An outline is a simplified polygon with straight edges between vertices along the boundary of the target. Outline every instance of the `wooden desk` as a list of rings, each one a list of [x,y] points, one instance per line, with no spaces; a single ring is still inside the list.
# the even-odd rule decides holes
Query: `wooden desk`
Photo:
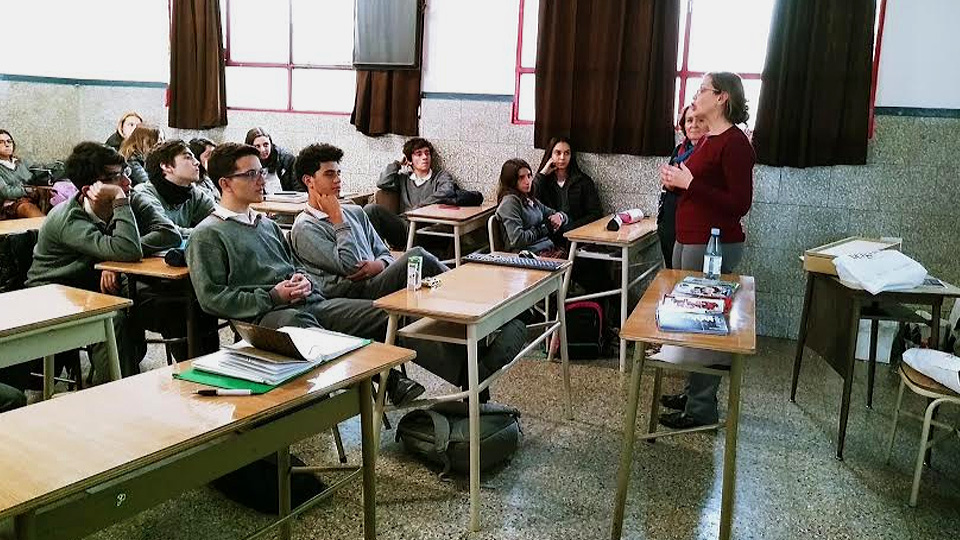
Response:
[[[871,319],[870,351],[868,361],[867,394],[867,406],[872,408],[872,395],[875,373],[878,329],[880,320],[908,321],[917,322],[919,318],[902,305],[911,304],[931,306],[931,321],[927,321],[931,327],[931,343],[939,343],[940,328],[939,324],[944,298],[960,298],[960,289],[948,283],[941,287],[923,286],[905,291],[886,291],[874,296],[862,289],[854,288],[843,283],[835,276],[807,271],[805,293],[791,386],[790,402],[795,400],[804,347],[808,347],[824,358],[843,380],[839,419],[836,458],[842,461],[856,359],[855,355],[860,319]]]
[[[25,218],[0,220],[0,235],[10,234],[24,232],[31,230],[39,230],[44,222],[45,217],[39,217],[35,218]]]
[[[96,264],[96,269],[126,274],[130,282],[129,286],[131,297],[134,303],[134,309],[138,309],[137,296],[137,281],[141,278],[168,280],[180,284],[181,294],[180,298],[185,306],[187,317],[187,341],[188,355],[192,358],[199,354],[197,349],[198,339],[195,295],[189,277],[189,269],[185,267],[176,267],[168,265],[162,257],[147,257],[137,262],[123,262],[109,261]]]
[[[621,269],[621,282],[619,288],[566,299],[567,303],[616,295],[620,295],[620,324],[621,330],[627,318],[629,289],[648,276],[661,265],[659,259],[645,270],[631,282],[629,278],[630,260],[630,251],[642,249],[658,241],[656,217],[647,217],[636,223],[622,225],[618,231],[607,231],[606,226],[613,214],[565,233],[564,237],[570,241],[569,259],[572,263],[576,257],[619,262]],[[603,253],[592,252],[579,248],[580,244],[590,244],[617,248],[621,251],[619,256]],[[619,364],[621,372],[626,371],[626,341],[621,338],[619,346]],[[564,285],[565,293],[569,291],[569,277]]]
[[[54,354],[101,342],[107,342],[109,359],[110,379],[117,380],[121,377],[116,339],[112,320],[116,312],[131,305],[131,300],[59,285],[44,285],[0,294],[0,367],[5,367],[42,357],[44,361],[43,397],[47,400],[53,393]]]
[[[487,219],[496,211],[496,205],[489,202],[481,206],[471,207],[447,207],[447,205],[435,204],[404,212],[409,222],[409,226],[406,250],[413,248],[415,236],[418,232],[422,235],[452,238],[454,243],[454,261],[456,266],[461,266],[461,237],[477,229],[485,228]],[[418,230],[419,224],[427,224],[424,228]],[[452,228],[452,232],[445,229]]]
[[[572,417],[564,309],[557,309],[557,320],[541,324],[546,329],[539,337],[522,350],[512,361],[481,383],[478,379],[478,342],[482,339],[551,294],[558,294],[558,306],[563,304],[562,282],[570,267],[569,263],[554,272],[472,263],[468,263],[441,275],[441,286],[434,289],[425,288],[415,291],[401,290],[374,301],[374,306],[389,312],[387,343],[393,343],[398,334],[408,337],[466,345],[469,391],[429,400],[420,400],[408,406],[417,406],[423,403],[469,399],[470,453],[470,531],[480,531],[479,516],[480,500],[479,393],[510,368],[522,357],[554,332],[559,330],[564,392],[564,410],[567,417]],[[398,319],[404,315],[423,317],[398,331]],[[383,391],[377,397],[378,408],[383,405]]]
[[[276,214],[295,217],[306,209],[307,203],[305,202],[296,203],[286,202],[265,201],[249,205],[253,210],[270,214]],[[352,192],[342,193],[339,198],[341,202],[362,205],[366,203],[373,194],[372,192]]]
[[[702,273],[677,270],[661,270],[646,291],[620,332],[621,339],[637,342],[623,426],[623,438],[611,538],[616,540],[621,537],[624,509],[632,463],[636,420],[641,378],[648,344],[667,344],[691,348],[733,353],[733,359],[730,371],[730,387],[726,425],[720,523],[720,539],[730,539],[734,504],[737,438],[739,414],[739,392],[743,366],[743,355],[755,355],[756,345],[755,316],[755,284],[753,276],[723,275],[721,279],[740,282],[740,286],[734,297],[728,317],[730,333],[725,336],[663,332],[659,330],[656,320],[656,308],[663,296],[670,293],[676,283],[688,275],[702,276]]]
[[[0,488],[0,521],[12,516],[20,539],[44,538],[52,540],[83,537],[276,451],[283,475],[280,482],[281,517],[289,516],[280,533],[288,539],[291,526],[289,458],[289,445],[359,414],[361,418],[364,538],[375,539],[375,469],[370,376],[414,358],[414,351],[380,344],[372,344],[326,364],[264,395],[236,397],[201,397],[194,393],[201,385],[172,378],[173,373],[190,368],[190,362],[169,366],[0,415],[0,468],[4,476]],[[292,511],[295,515],[306,509],[304,505]],[[338,389],[346,391],[327,398]]]

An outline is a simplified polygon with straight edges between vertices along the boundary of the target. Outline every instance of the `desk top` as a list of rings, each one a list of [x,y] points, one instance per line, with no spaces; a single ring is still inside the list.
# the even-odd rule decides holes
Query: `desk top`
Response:
[[[3,235],[23,232],[31,230],[39,230],[44,222],[45,217],[39,217],[35,218],[27,218],[0,220],[0,235]]]
[[[126,262],[108,261],[96,264],[95,268],[99,270],[105,270],[141,276],[175,280],[184,279],[189,277],[189,269],[186,267],[176,267],[168,265],[162,257],[148,257],[136,262]]]
[[[194,394],[202,385],[172,378],[172,374],[190,368],[191,362],[184,362],[0,414],[0,468],[4,472],[0,486],[0,520],[83,490],[229,433],[277,416],[413,358],[415,353],[407,349],[374,343],[330,362],[265,394],[233,397],[205,397]]]
[[[119,310],[132,305],[132,300],[60,285],[53,284],[19,290],[0,294],[0,338],[61,323]]]
[[[263,202],[251,204],[250,207],[254,210],[260,212],[295,216],[305,210],[307,203],[305,202],[296,203],[286,202],[264,201]]]
[[[637,306],[630,315],[620,332],[621,337],[630,341],[639,341],[742,354],[754,354],[756,346],[755,311],[755,282],[752,276],[724,275],[720,279],[732,281],[739,281],[740,285],[733,298],[733,303],[728,315],[730,334],[723,336],[659,331],[656,318],[656,308],[663,296],[671,292],[675,284],[688,275],[703,275],[699,272],[672,270],[661,270],[647,289]]]
[[[622,246],[629,246],[651,235],[657,233],[656,216],[647,217],[636,223],[622,225],[618,231],[607,231],[606,225],[614,215],[611,214],[574,230],[564,233],[564,237],[572,241]]]
[[[373,306],[392,312],[425,316],[436,319],[462,323],[476,322],[522,294],[554,276],[555,272],[475,263],[467,263],[440,275],[441,286],[433,289],[424,287],[416,291],[400,290],[375,301]],[[563,272],[568,263],[556,272]]]
[[[486,203],[480,206],[452,206],[436,204],[426,206],[405,212],[405,215],[412,221],[464,222],[492,214],[496,209],[496,205],[492,203]]]

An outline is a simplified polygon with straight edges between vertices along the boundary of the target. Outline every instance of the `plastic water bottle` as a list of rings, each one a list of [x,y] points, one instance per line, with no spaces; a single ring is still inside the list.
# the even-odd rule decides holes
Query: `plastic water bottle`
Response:
[[[722,261],[722,252],[720,240],[720,228],[712,228],[710,238],[705,251],[703,265],[703,271],[707,279],[719,279],[721,271]]]

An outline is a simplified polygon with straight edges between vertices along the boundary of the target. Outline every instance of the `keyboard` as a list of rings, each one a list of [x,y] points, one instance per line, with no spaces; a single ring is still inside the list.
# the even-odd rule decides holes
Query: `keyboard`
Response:
[[[522,258],[514,255],[508,255],[477,253],[474,253],[463,257],[462,261],[505,266],[547,271],[555,271],[562,267],[566,261],[562,261],[543,259]]]

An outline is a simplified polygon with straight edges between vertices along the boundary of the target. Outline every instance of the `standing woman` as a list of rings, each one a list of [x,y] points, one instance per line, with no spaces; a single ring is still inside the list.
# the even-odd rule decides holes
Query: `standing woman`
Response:
[[[665,186],[661,189],[657,218],[658,234],[665,267],[669,269],[673,268],[673,251],[675,240],[676,206],[682,192],[678,189],[669,189]],[[692,107],[688,106],[683,109],[678,124],[684,136],[683,140],[675,149],[670,158],[669,165],[677,166],[687,160],[692,154],[697,144],[705,133],[703,119],[689,112]]]
[[[702,118],[707,136],[685,162],[676,165],[665,165],[661,170],[661,181],[665,188],[683,190],[678,203],[676,217],[676,241],[673,252],[673,267],[686,270],[701,270],[711,228],[719,228],[723,254],[722,273],[734,272],[742,256],[745,236],[740,220],[749,211],[752,201],[753,170],[755,156],[748,137],[735,125],[747,122],[749,116],[741,79],[734,73],[716,72],[705,75],[690,108],[694,116]],[[717,394],[720,377],[691,372],[684,394],[662,396],[661,403],[677,411],[660,415],[660,423],[668,427],[680,429],[716,423],[718,419]],[[719,356],[714,363],[729,362],[729,355],[714,353]]]
[[[195,185],[213,198],[215,202],[220,202],[220,192],[211,180],[207,171],[207,166],[210,154],[216,146],[211,140],[203,137],[199,137],[190,140],[189,145],[189,149],[200,163],[199,167],[200,179]]]
[[[164,141],[164,134],[158,127],[148,124],[140,123],[123,142],[119,151],[126,161],[131,170],[130,178],[132,187],[148,181],[148,177],[145,167],[146,157],[157,144]]]
[[[497,194],[498,206],[496,213],[502,225],[506,238],[506,251],[515,251],[526,250],[534,253],[551,252],[556,251],[556,247],[551,239],[551,235],[562,228],[570,220],[567,216],[548,207],[534,197],[532,188],[533,182],[531,167],[525,160],[514,158],[506,161],[502,167]]]
[[[262,167],[267,168],[267,173],[264,178],[266,193],[270,194],[280,191],[306,191],[306,187],[296,177],[294,169],[296,157],[273,143],[272,137],[261,128],[257,127],[248,131],[245,138],[245,143],[256,147]]]
[[[0,219],[14,218],[43,217],[43,213],[37,205],[35,197],[28,194],[24,185],[32,178],[32,174],[26,164],[15,155],[16,144],[9,131],[0,128]]]
[[[561,232],[574,229],[603,217],[598,191],[592,178],[584,173],[580,168],[569,138],[561,136],[552,138],[547,146],[534,181],[534,194],[546,206],[565,213],[571,219],[563,227]]]
[[[124,140],[128,138],[137,126],[143,122],[142,117],[136,112],[131,111],[124,114],[118,122],[117,129],[104,143],[118,151]]]

